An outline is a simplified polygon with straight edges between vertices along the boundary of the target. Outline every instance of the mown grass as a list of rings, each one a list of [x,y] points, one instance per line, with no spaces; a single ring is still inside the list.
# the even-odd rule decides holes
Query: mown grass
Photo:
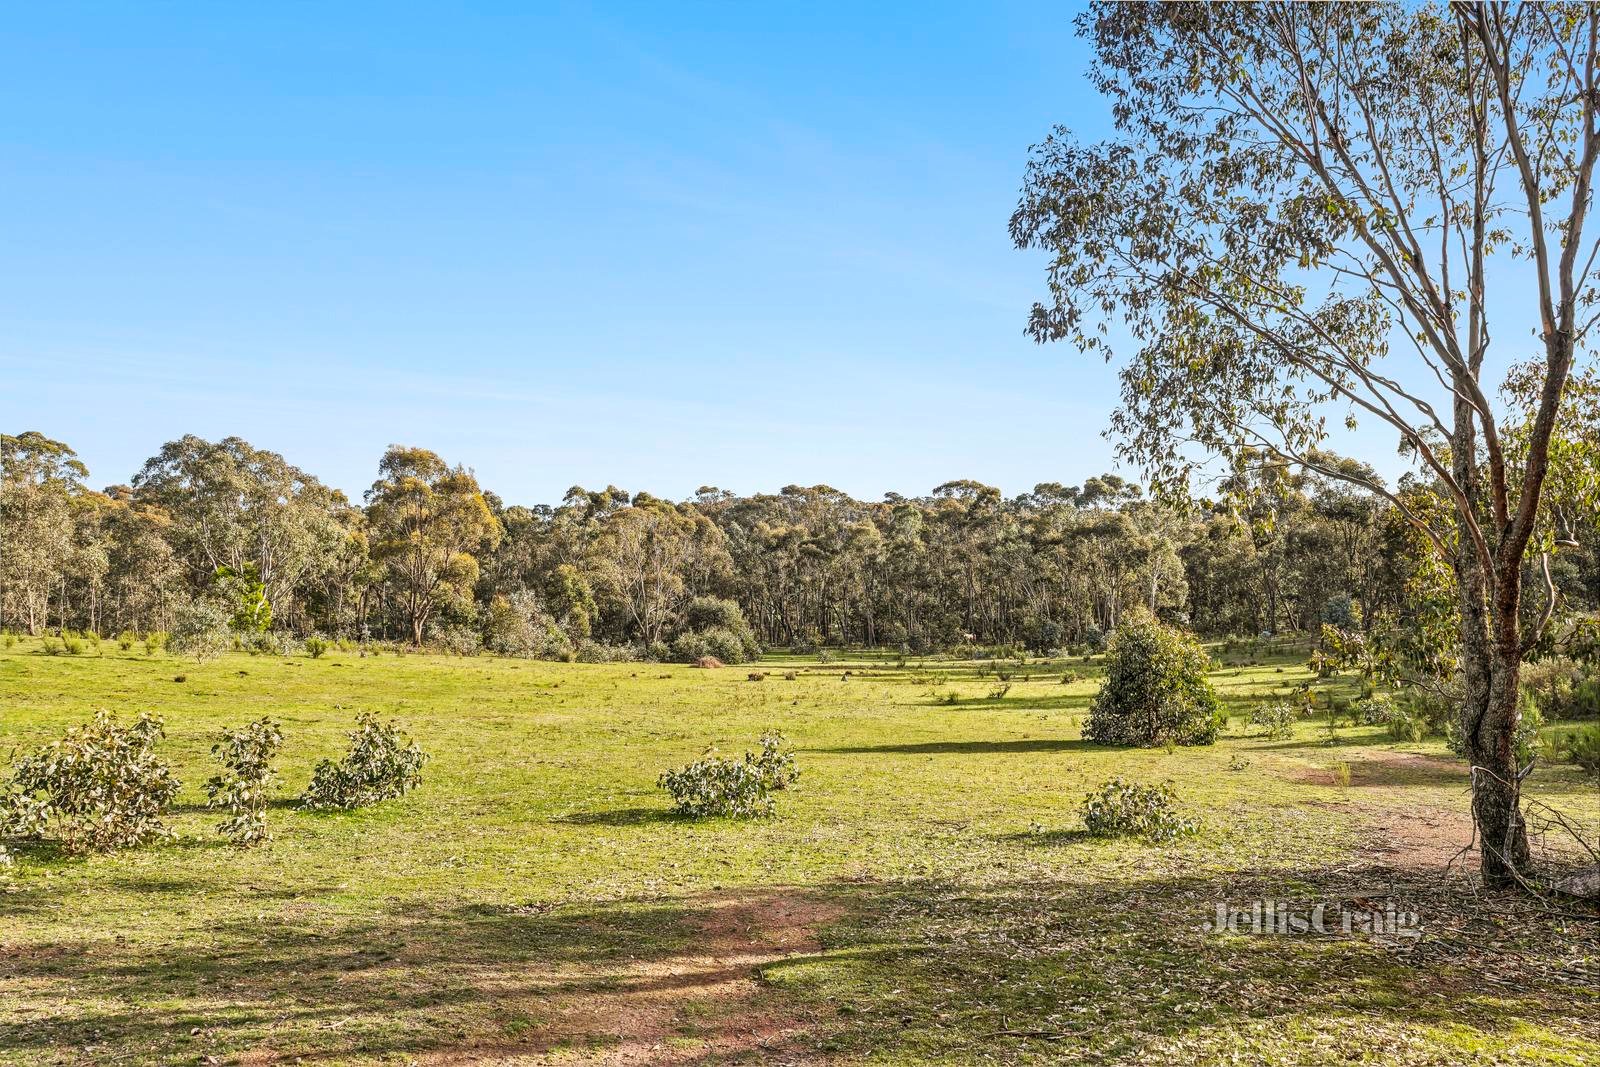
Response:
[[[741,667],[709,672],[671,664],[581,665],[422,656],[228,657],[204,665],[102,645],[99,655],[45,656],[26,640],[0,653],[0,753],[49,740],[101,707],[166,716],[165,752],[185,782],[171,844],[85,860],[30,846],[0,888],[0,1061],[13,1062],[396,1061],[439,1059],[573,1062],[616,1055],[676,1062],[864,1060],[887,1063],[1061,1062],[1591,1062],[1600,1058],[1600,945],[1593,924],[1496,903],[1492,920],[1443,862],[1465,837],[1465,771],[1434,742],[1395,746],[1376,728],[1299,723],[1291,740],[1265,740],[1244,724],[1245,708],[1308,680],[1298,655],[1222,667],[1214,679],[1237,718],[1219,745],[1171,752],[1110,750],[1083,743],[1079,730],[1100,671],[1094,663],[988,663],[774,657],[756,682]],[[690,823],[674,817],[655,777],[712,744],[737,752],[768,728],[782,729],[798,751],[803,778],[770,821]],[[397,717],[433,756],[418,794],[358,813],[308,815],[291,804],[319,757],[338,755],[358,710]],[[282,721],[287,740],[270,848],[241,853],[218,838],[201,790],[217,731],[266,713]],[[1421,942],[1211,934],[1202,929],[1218,902],[1281,897],[1335,902],[1384,891],[1412,902],[1425,924]],[[1076,812],[1084,793],[1111,776],[1172,783],[1203,832],[1172,847],[1086,839]],[[1533,791],[1597,830],[1600,796],[1572,767],[1542,770]],[[775,932],[786,905],[800,906],[815,939]]]

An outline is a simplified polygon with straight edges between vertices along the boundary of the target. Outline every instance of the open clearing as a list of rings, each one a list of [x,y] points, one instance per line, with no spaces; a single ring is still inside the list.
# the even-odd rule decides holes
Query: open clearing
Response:
[[[165,753],[185,782],[171,844],[81,861],[29,848],[0,892],[0,1058],[6,1062],[795,1063],[1155,1062],[1328,1063],[1600,1062],[1600,936],[1592,919],[1531,918],[1513,901],[1474,912],[1473,858],[1444,869],[1469,836],[1465,769],[1436,742],[1397,746],[1379,730],[1302,722],[1287,742],[1260,738],[1239,716],[1217,746],[1172,752],[1099,749],[1078,738],[1097,670],[1080,662],[1018,666],[1006,691],[976,663],[768,660],[765,678],[661,664],[573,665],[494,659],[227,656],[201,666],[160,655],[43,656],[26,640],[0,654],[0,753],[50,740],[100,707],[166,715]],[[770,821],[689,823],[674,817],[655,777],[712,744],[739,751],[774,726],[796,747],[802,778]],[[305,814],[292,804],[317,758],[338,755],[358,710],[396,717],[433,756],[418,793],[356,814]],[[245,853],[223,843],[201,801],[216,732],[266,713],[280,719],[287,737],[271,847]],[[1421,915],[1421,939],[1209,934],[1217,901],[1244,907],[1261,898],[1348,904],[1392,894]],[[1076,809],[1085,792],[1111,776],[1172,784],[1203,832],[1173,847],[1085,838]],[[1216,672],[1231,708],[1306,680],[1301,656]],[[1571,766],[1540,769],[1532,793],[1599,828],[1600,796]]]

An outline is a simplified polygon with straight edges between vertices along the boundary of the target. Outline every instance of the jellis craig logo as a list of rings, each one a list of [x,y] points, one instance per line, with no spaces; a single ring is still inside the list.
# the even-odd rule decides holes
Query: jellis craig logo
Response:
[[[1230,902],[1215,902],[1213,917],[1204,925],[1208,932],[1263,935],[1309,935],[1340,936],[1361,935],[1407,939],[1421,937],[1418,915],[1391,900],[1354,907],[1341,903],[1319,904],[1263,899],[1242,907]]]

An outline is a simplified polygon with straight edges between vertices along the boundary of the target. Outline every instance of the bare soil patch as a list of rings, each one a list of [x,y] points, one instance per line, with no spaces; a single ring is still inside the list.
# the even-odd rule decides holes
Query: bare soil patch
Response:
[[[522,1039],[491,1047],[481,1046],[433,1054],[426,1062],[438,1064],[531,1064],[553,1062],[613,1067],[710,1065],[730,1062],[823,1063],[822,1055],[793,1043],[811,1021],[761,980],[762,968],[818,952],[817,930],[840,917],[840,907],[790,889],[697,898],[692,937],[681,953],[625,962],[575,991],[559,992],[537,1007],[545,1023]]]

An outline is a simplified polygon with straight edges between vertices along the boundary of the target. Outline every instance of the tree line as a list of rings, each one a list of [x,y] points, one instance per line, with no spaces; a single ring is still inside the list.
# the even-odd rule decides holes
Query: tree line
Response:
[[[335,635],[563,658],[749,653],[754,645],[899,647],[918,653],[974,644],[1048,650],[1097,645],[1135,605],[1209,635],[1317,630],[1324,622],[1364,634],[1380,628],[1426,646],[1430,616],[1448,619],[1450,588],[1399,507],[1341,482],[1255,457],[1222,483],[1214,499],[1180,510],[1153,499],[1137,485],[1111,473],[1074,485],[1046,483],[1014,498],[975,480],[950,481],[921,496],[862,501],[823,484],[744,496],[710,486],[679,502],[617,488],[571,488],[559,505],[509,505],[481,486],[470,469],[414,446],[389,448],[360,504],[270,451],[234,437],[212,443],[190,435],[164,445],[127,483],[92,490],[87,469],[67,444],[28,432],[0,438],[0,626],[26,631],[165,631],[183,606],[201,599],[225,603],[240,631]],[[1571,607],[1600,604],[1600,569],[1591,551],[1562,553],[1557,579]],[[1408,483],[1395,489],[1421,508],[1435,489]]]

